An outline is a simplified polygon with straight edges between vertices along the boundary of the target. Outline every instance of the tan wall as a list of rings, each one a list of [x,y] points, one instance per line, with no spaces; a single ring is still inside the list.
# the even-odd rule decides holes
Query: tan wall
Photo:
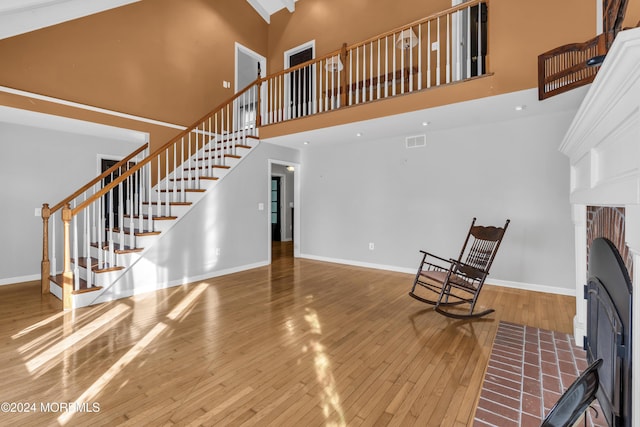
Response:
[[[353,44],[446,9],[451,5],[451,0],[435,0],[431,1],[417,0],[349,0],[301,0],[296,3],[296,12],[291,13],[284,9],[272,16],[269,31],[268,66],[270,72],[283,70],[284,52],[311,40],[315,40],[317,56],[322,55],[340,48],[343,43]]]
[[[553,0],[530,1],[526,0],[488,0],[488,71],[494,75],[473,82],[463,83],[450,88],[439,88],[426,91],[419,95],[375,102],[366,107],[359,107],[346,112],[328,113],[312,119],[305,119],[307,123],[295,122],[266,126],[260,136],[271,137],[296,132],[307,126],[306,130],[330,126],[347,122],[395,114],[537,87],[537,58],[539,54],[567,43],[586,41],[596,35],[596,3],[582,0],[568,0],[560,2]],[[280,12],[270,26],[269,57],[272,63],[282,63],[284,51],[315,37],[318,57],[338,48],[343,43],[365,38],[425,16],[434,11],[429,11],[417,1],[403,2],[404,20],[392,13],[393,7],[398,2],[384,1],[388,6],[384,8],[364,1],[346,2],[339,0],[304,0],[297,3],[296,13]],[[323,24],[337,21],[341,25],[325,32]],[[372,14],[365,20],[356,18],[366,10],[371,10]],[[330,19],[329,11],[337,11],[335,20]],[[436,10],[442,10],[451,2],[447,2]],[[417,10],[422,11],[414,16],[409,13]],[[377,31],[366,32],[369,27]]]
[[[236,41],[263,55],[267,54],[267,25],[245,0],[154,0],[144,1],[0,41],[0,85],[180,125],[189,125],[233,94],[233,89],[223,89],[222,80],[234,81],[234,53]],[[165,130],[151,141],[158,144],[174,131]],[[70,109],[48,106],[47,110],[58,110],[60,114],[67,114]],[[0,103],[18,102],[5,100],[12,97],[0,96]],[[100,122],[114,124],[112,119],[105,117]]]
[[[232,94],[230,89],[222,89],[222,80],[234,81],[233,57],[235,40],[267,57],[269,73],[282,69],[284,51],[315,38],[317,56],[337,49],[345,42],[351,44],[447,8],[451,0],[422,1],[364,0],[300,0],[293,14],[285,10],[273,15],[269,26],[242,0],[156,0],[140,2],[85,18],[0,41],[0,58],[7,58],[0,69],[0,84],[15,88],[186,126]],[[431,91],[424,95],[380,102],[364,109],[368,118],[531,88],[537,85],[537,55],[565,43],[584,41],[595,35],[595,2],[580,0],[557,1],[553,0],[489,0],[489,69],[494,75],[461,89]],[[0,93],[0,104],[13,105],[80,118],[89,117],[99,122],[118,125],[122,120],[38,102],[19,100],[12,96]],[[160,144],[177,131],[123,121],[135,129],[151,131],[153,144]],[[325,114],[317,126],[330,125],[337,114]],[[629,14],[634,15],[637,5],[629,4]],[[360,117],[361,113],[349,112],[345,117]],[[278,132],[289,132],[285,123]]]

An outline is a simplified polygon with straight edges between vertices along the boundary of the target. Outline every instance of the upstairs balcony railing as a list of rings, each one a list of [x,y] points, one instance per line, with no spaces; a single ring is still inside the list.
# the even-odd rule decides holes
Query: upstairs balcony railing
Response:
[[[262,79],[262,95],[261,124],[266,125],[404,94],[483,75],[487,73],[487,2],[478,0],[468,2],[349,46],[345,45],[340,49]]]
[[[628,0],[608,0],[603,3],[603,33],[583,43],[573,43],[561,46],[544,53],[538,57],[538,79],[539,101],[590,83],[594,80],[600,65],[619,31],[621,31],[627,7]]]
[[[606,54],[605,34],[602,34],[584,43],[575,43],[562,46],[542,54],[538,58],[538,79],[539,101],[584,85],[591,83],[597,74],[598,67],[587,65],[590,59]]]

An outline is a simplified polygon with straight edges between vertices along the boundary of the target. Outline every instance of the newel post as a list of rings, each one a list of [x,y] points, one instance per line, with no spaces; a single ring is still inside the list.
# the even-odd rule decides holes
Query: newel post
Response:
[[[43,249],[41,267],[41,294],[48,294],[50,291],[50,282],[49,278],[51,269],[50,270],[49,249],[49,245],[48,226],[51,213],[49,206],[46,202],[42,208],[41,214],[43,222]]]
[[[344,67],[345,72],[341,75],[342,83],[341,81],[342,89],[340,104],[342,107],[347,106],[347,74],[346,70],[347,58],[347,44],[343,43],[340,55],[340,59]]]
[[[71,263],[70,258],[71,254],[70,247],[70,224],[72,217],[72,211],[69,203],[62,210],[63,232],[63,262],[64,266],[63,273],[63,280],[62,293],[63,309],[68,310],[72,309],[73,274],[71,268]]]
[[[261,118],[262,114],[261,105],[261,91],[262,79],[260,79],[257,84],[256,111],[256,128],[261,126]]]

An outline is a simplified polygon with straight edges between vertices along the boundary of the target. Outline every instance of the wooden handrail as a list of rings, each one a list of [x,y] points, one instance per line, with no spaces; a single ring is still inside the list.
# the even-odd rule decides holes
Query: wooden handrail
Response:
[[[347,47],[347,50],[351,50],[389,36],[397,34],[407,29],[442,17],[477,5],[483,3],[489,5],[489,0],[472,0],[428,16],[391,30],[372,37],[366,40],[354,44]]]
[[[321,61],[340,55],[342,51],[341,49],[332,52],[316,58],[307,61],[280,71],[269,75],[259,79],[261,83],[298,70],[320,62]]]
[[[269,75],[261,79],[262,82],[299,70],[332,57],[339,56],[344,52],[346,57],[346,52],[391,35],[394,35],[412,27],[447,15],[459,11],[472,7],[481,3],[489,5],[489,0],[473,0],[450,8],[446,10],[412,22],[403,26],[394,29],[372,37],[363,41],[353,44],[331,52],[320,57],[318,57]]]
[[[115,164],[100,175],[89,182],[72,194],[60,202],[50,209],[50,214],[54,213],[69,203],[74,199],[79,196],[90,188],[97,183],[101,181],[108,176],[113,172],[118,169],[147,148],[148,144],[145,144],[120,161]]]
[[[71,215],[75,216],[80,212],[132,175],[161,154],[184,137],[188,135],[196,129],[198,125],[234,101],[255,86],[261,84],[261,79],[256,79],[253,83],[249,85],[243,90],[237,93],[232,97],[219,105],[196,121],[192,125],[170,140],[151,154],[115,179],[81,203],[71,211]]]

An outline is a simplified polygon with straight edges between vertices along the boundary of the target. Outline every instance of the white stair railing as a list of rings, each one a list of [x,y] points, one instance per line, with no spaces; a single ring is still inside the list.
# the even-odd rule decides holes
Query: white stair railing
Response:
[[[154,220],[173,218],[181,206],[190,205],[190,192],[202,192],[202,180],[218,178],[226,172],[228,159],[237,158],[236,151],[238,144],[246,147],[246,137],[256,134],[260,82],[251,85],[150,155],[147,147],[142,147],[53,208],[43,205],[43,221],[44,225],[42,283],[43,292],[49,292],[49,276],[58,276],[62,267],[62,275],[55,281],[61,283],[64,309],[71,308],[71,294],[106,286],[125,268],[124,254],[139,252],[150,242],[149,237],[159,234],[154,224]],[[56,265],[55,255],[60,246],[65,248],[61,266]],[[55,227],[62,221],[63,235],[61,241],[56,241]],[[50,218],[54,219],[50,241],[48,230]],[[48,257],[50,251],[53,255],[53,264]],[[61,209],[61,215],[55,215]]]
[[[486,74],[487,1],[483,0],[473,0],[351,46],[344,45],[341,49],[267,77],[263,80],[267,89],[262,124],[271,124],[349,106],[414,92]]]

